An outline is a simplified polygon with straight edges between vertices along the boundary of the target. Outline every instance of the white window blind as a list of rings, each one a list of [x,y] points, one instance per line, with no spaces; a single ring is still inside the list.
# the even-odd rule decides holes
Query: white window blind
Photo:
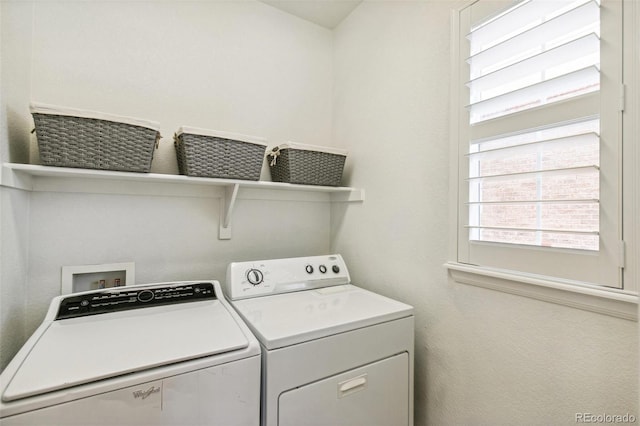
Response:
[[[481,141],[473,141],[470,147],[469,162],[470,167],[469,218],[470,238],[475,240],[592,250],[599,250],[599,119],[592,119],[576,123],[550,127],[513,136]]]
[[[598,90],[600,57],[599,52],[599,4],[594,0],[565,1],[561,0],[529,0],[520,3],[496,17],[488,20],[473,28],[468,36],[472,56],[468,60],[470,67],[470,123],[472,124]]]
[[[604,53],[604,75],[600,48],[611,40],[603,40],[601,28],[602,5],[596,0],[526,0],[508,3],[506,7],[488,14],[482,7],[489,2],[479,1],[462,13],[460,30],[462,102],[460,141],[463,157],[460,164],[467,170],[461,177],[462,192],[459,260],[469,263],[510,269],[619,287],[616,149],[608,151],[618,143],[617,106],[610,102],[617,77],[616,54]],[[616,32],[614,23],[606,22],[604,33],[607,38]],[[616,16],[606,7],[607,20]],[[608,272],[600,273],[605,262]]]

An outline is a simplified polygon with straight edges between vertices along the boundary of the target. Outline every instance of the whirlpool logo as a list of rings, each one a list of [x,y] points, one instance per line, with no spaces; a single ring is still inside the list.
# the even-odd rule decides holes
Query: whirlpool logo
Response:
[[[132,392],[133,395],[135,399],[140,399],[144,400],[150,396],[159,392],[160,392],[160,387],[157,387],[153,386],[146,390],[139,390]]]

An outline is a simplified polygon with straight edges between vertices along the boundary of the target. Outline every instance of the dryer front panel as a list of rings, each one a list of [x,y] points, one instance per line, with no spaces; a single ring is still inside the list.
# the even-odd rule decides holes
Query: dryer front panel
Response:
[[[376,426],[391,425],[409,425],[409,354],[403,353],[392,357],[288,391],[280,395],[278,426],[321,426],[330,425],[337,426],[360,425]]]

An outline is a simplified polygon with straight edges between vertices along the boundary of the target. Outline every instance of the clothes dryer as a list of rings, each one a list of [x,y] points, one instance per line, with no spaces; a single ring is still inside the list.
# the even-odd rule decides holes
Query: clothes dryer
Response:
[[[413,307],[352,285],[342,256],[332,255],[231,263],[228,267],[225,293],[262,345],[262,397],[261,414],[262,424],[267,426],[338,425],[374,425],[397,426],[413,424],[414,317]]]
[[[43,322],[10,363],[0,376],[0,426],[45,424],[66,425],[259,425],[260,346],[246,326],[224,299],[218,281],[197,281],[128,286],[73,294],[54,298]]]

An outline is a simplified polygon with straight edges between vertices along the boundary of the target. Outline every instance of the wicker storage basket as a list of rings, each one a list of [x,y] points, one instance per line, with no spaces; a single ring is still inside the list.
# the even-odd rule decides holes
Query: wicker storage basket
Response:
[[[259,180],[267,144],[265,139],[256,137],[211,130],[182,126],[174,137],[177,158],[180,173],[189,176],[249,180]]]
[[[158,123],[150,121],[102,113],[62,107],[32,103],[30,108],[34,121],[41,163],[47,166],[55,166],[135,172],[149,172],[154,151],[160,138]]]
[[[287,143],[274,148],[268,155],[270,170],[273,181],[300,184],[331,186],[340,186],[347,152],[341,149],[291,143]]]

